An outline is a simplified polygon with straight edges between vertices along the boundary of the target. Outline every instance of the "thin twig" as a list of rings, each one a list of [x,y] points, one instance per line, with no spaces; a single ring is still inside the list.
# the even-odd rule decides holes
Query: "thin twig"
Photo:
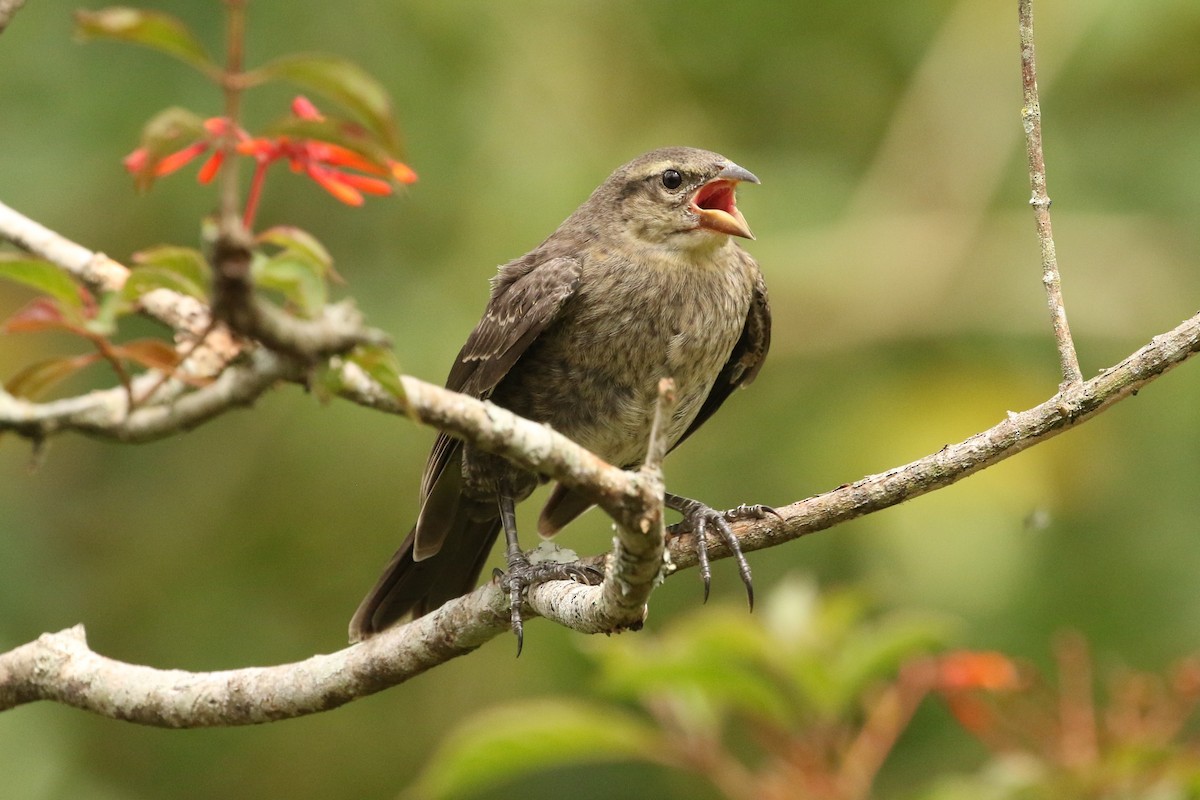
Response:
[[[245,0],[225,0],[226,12],[226,62],[221,82],[224,99],[224,116],[229,125],[220,144],[224,154],[219,180],[219,199],[218,228],[220,237],[244,238],[243,230],[238,212],[239,199],[238,184],[238,160],[236,156],[236,132],[240,118],[240,104],[243,88],[241,79],[244,57],[245,23]]]
[[[664,434],[664,428],[666,421],[671,419],[677,403],[676,386],[674,381],[670,378],[662,378],[659,383],[657,401],[644,465],[646,469],[660,470],[670,444]]]
[[[1049,211],[1051,203],[1046,190],[1046,173],[1042,142],[1040,103],[1037,86],[1032,9],[1032,0],[1019,0],[1020,35],[1023,97],[1022,115],[1032,193],[1030,203],[1034,211],[1035,224],[1040,244],[1044,284],[1055,337],[1057,343],[1064,388],[1079,384],[1082,378],[1077,355],[1068,324],[1063,298]]]

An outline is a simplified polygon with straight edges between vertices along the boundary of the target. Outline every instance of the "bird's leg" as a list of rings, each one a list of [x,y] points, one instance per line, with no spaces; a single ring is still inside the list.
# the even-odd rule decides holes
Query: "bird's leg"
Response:
[[[571,580],[590,585],[598,584],[604,576],[595,568],[574,563],[563,563],[546,561],[531,563],[522,550],[518,541],[515,516],[515,501],[512,493],[501,489],[497,493],[500,516],[505,535],[508,571],[501,576],[501,587],[510,594],[511,626],[517,640],[517,656],[521,653],[523,645],[523,630],[522,607],[529,588],[544,582],[555,580]]]
[[[711,572],[707,550],[707,534],[710,528],[729,548],[737,564],[741,578],[746,588],[749,605],[753,610],[754,598],[751,571],[729,522],[745,518],[762,518],[769,514],[779,515],[774,509],[763,505],[742,505],[728,511],[719,511],[699,501],[669,493],[664,493],[664,506],[680,513],[684,519],[677,532],[691,531],[696,537],[699,572],[704,586],[704,601],[708,600],[711,581]]]
[[[531,566],[520,547],[516,529],[515,510],[515,502],[510,492],[498,491],[498,500],[500,515],[506,541],[506,560],[509,570],[502,584],[510,593],[510,608],[512,629],[517,639],[517,655],[520,655],[523,645],[523,625],[521,610],[528,584],[524,579],[531,570]]]

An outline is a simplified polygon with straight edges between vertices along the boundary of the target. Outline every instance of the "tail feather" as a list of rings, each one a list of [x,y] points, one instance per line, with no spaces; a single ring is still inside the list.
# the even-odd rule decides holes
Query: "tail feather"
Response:
[[[465,508],[460,508],[454,519],[438,552],[419,561],[414,560],[415,527],[394,555],[377,582],[361,603],[350,622],[349,635],[351,643],[364,640],[390,626],[411,612],[415,618],[421,616],[450,600],[467,593],[474,587],[500,529],[499,517],[473,518]]]
[[[549,538],[555,535],[558,531],[594,505],[594,501],[582,494],[559,483],[555,485],[542,510],[538,522],[538,533],[543,538]]]

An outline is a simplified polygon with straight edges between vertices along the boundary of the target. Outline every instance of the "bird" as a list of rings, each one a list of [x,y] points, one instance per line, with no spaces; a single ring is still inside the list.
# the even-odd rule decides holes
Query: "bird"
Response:
[[[558,431],[610,463],[630,469],[646,457],[661,378],[673,379],[679,403],[663,431],[668,449],[674,449],[705,423],[737,388],[750,384],[759,372],[770,345],[771,314],[765,281],[757,263],[736,241],[755,239],[735,200],[739,183],[759,184],[756,175],[716,152],[687,147],[667,147],[648,152],[617,168],[541,245],[498,269],[483,316],[466,340],[447,377],[446,388],[488,401]],[[555,578],[596,582],[597,571],[571,564],[529,563],[518,543],[514,508],[546,479],[442,432],[435,441],[420,485],[420,508],[415,525],[350,620],[350,641],[363,641],[410,615],[416,618],[473,589],[501,529],[505,534],[508,571],[500,574],[511,599],[512,626],[520,653],[524,635],[520,609],[528,587]],[[762,516],[770,507],[749,504],[722,513],[697,500],[665,492],[663,504],[684,516],[679,530],[696,534],[706,600],[710,581],[704,537],[710,529],[733,550],[753,606],[751,574],[728,522],[743,514]],[[594,504],[587,494],[556,484],[538,517],[538,533],[550,537]]]

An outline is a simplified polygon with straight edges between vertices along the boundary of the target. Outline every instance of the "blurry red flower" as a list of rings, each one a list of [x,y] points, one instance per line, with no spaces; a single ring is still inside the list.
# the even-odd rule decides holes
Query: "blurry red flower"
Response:
[[[305,174],[340,202],[355,206],[363,205],[365,194],[383,196],[393,193],[392,181],[409,185],[417,180],[417,175],[407,164],[388,158],[379,162],[345,146],[322,140],[279,136],[253,138],[224,118],[216,117],[204,121],[205,137],[159,159],[152,167],[153,177],[160,177],[173,173],[207,152],[213,151],[198,173],[200,183],[209,183],[219,171],[224,159],[221,142],[232,131],[236,141],[236,153],[255,159],[256,166],[247,200],[244,223],[250,228],[260,198],[266,169],[276,161],[285,160],[294,172]],[[306,98],[298,95],[291,103],[292,114],[302,121],[324,121],[323,114]],[[139,147],[122,160],[126,170],[136,174],[146,170],[151,155],[147,148]]]

